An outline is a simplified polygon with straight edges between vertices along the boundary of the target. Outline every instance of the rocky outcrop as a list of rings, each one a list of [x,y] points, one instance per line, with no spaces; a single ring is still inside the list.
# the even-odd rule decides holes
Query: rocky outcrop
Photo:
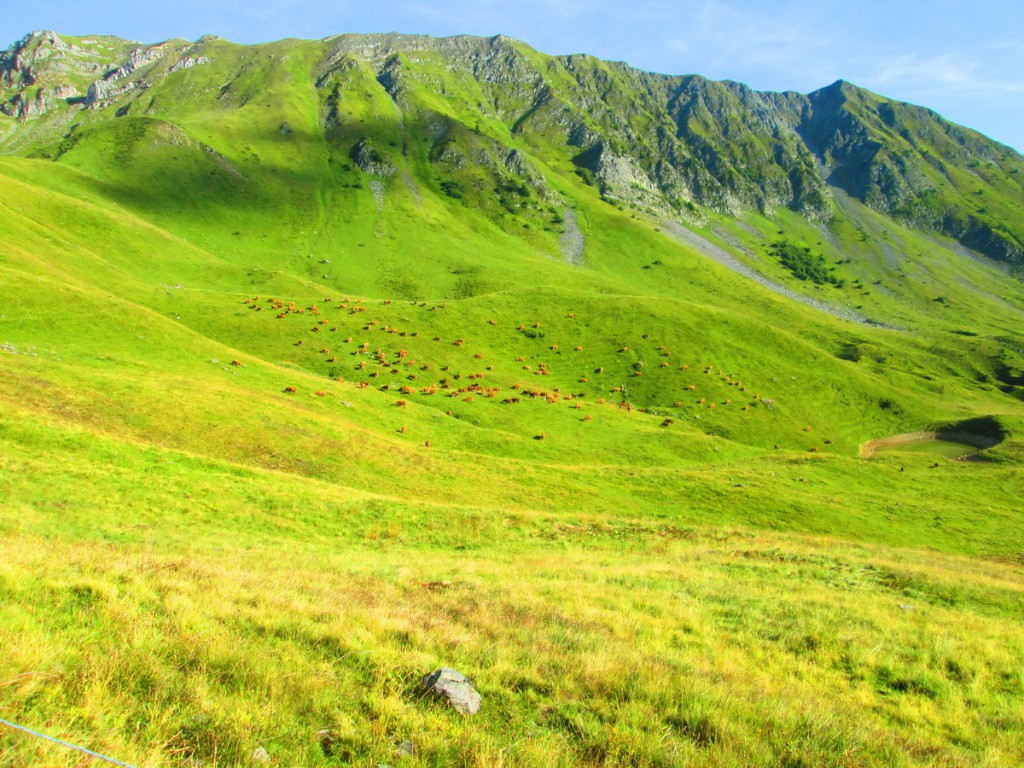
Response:
[[[387,160],[383,154],[366,139],[357,143],[352,149],[351,156],[356,165],[367,174],[380,177],[390,177],[397,172],[396,166]]]
[[[86,94],[84,104],[87,107],[96,107],[112,100],[140,85],[133,82],[121,83],[105,80],[98,80],[89,84]]]
[[[111,70],[105,75],[104,80],[110,82],[120,80],[133,74],[136,70],[161,58],[166,52],[162,44],[148,48],[138,48],[132,51],[127,60],[119,66]]]
[[[51,31],[32,32],[15,43],[9,51],[0,52],[0,95],[3,99],[0,112],[23,119],[38,117],[70,104],[80,104],[88,108],[98,108],[131,91],[150,87],[154,81],[145,75],[156,67],[156,77],[211,61],[206,55],[190,52],[197,46],[182,41],[143,46],[116,38],[87,39],[83,38],[64,38]],[[178,57],[167,69],[159,68],[160,62]]]
[[[211,61],[209,57],[205,56],[201,56],[194,58],[190,56],[185,56],[170,67],[168,71],[169,74],[182,70],[209,63]]]

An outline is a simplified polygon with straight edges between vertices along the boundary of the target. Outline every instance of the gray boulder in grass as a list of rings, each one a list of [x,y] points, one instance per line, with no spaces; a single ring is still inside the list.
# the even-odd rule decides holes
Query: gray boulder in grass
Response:
[[[469,679],[454,669],[442,667],[425,676],[421,684],[421,696],[429,693],[445,699],[456,710],[468,715],[472,715],[478,712],[481,706],[481,698],[479,694],[473,687]]]

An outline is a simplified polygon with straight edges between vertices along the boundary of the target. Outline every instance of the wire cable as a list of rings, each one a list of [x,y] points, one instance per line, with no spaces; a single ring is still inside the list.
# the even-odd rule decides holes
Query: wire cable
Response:
[[[4,725],[23,732],[35,737],[50,741],[65,747],[70,748],[91,756],[125,768],[134,768],[136,767],[124,762],[101,754],[80,746],[75,745],[48,735],[40,733],[28,728],[8,721],[0,718],[0,724]]]

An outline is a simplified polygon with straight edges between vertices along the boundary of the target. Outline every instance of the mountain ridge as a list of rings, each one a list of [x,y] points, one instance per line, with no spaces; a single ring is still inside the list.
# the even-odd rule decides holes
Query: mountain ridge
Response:
[[[890,101],[841,79],[810,93],[757,91],[734,81],[713,81],[698,75],[662,75],[581,54],[548,56],[504,35],[435,37],[398,34],[337,34],[315,41],[288,40],[243,47],[212,36],[144,45],[115,38],[67,38],[48,31],[28,34],[0,56],[1,110],[15,122],[6,126],[0,147],[46,154],[62,140],[33,123],[72,124],[76,111],[99,112],[111,107],[125,116],[142,96],[175,72],[209,63],[212,55],[236,61],[243,71],[268,51],[308,50],[318,60],[311,72],[318,90],[350,87],[352,67],[364,67],[400,110],[402,99],[417,114],[432,113],[434,131],[446,119],[451,133],[435,154],[465,164],[459,133],[487,123],[492,155],[513,152],[518,137],[539,151],[578,148],[572,159],[582,177],[611,202],[658,215],[702,217],[701,208],[720,213],[786,207],[815,222],[835,216],[834,187],[911,227],[947,235],[984,254],[1017,266],[1024,257],[1024,226],[1014,220],[1024,198],[1020,180],[1024,159],[1010,148],[947,121],[928,108]],[[447,90],[477,94],[457,109],[436,101]],[[514,174],[520,183],[535,183],[536,174]]]

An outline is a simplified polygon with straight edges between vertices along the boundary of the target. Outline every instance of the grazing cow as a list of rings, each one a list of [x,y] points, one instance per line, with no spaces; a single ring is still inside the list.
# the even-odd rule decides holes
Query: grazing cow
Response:
[[[284,388],[284,392],[287,393],[297,393],[297,388],[294,386],[288,386]]]
[[[319,390],[315,392],[315,395],[321,397],[325,397],[327,396],[327,392],[323,390]]]
[[[238,366],[240,367],[244,365],[243,361],[237,360],[232,360],[231,363],[232,366]]]

